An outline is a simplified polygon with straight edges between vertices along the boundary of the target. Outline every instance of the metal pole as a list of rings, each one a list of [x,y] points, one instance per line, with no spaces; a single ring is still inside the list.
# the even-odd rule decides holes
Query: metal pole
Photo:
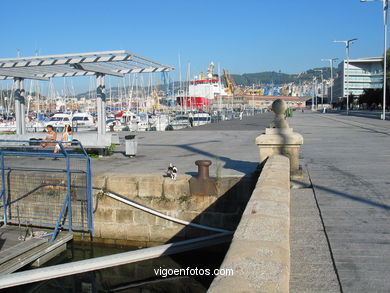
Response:
[[[317,97],[318,91],[317,82],[317,78],[315,81],[315,109],[317,112],[318,105],[318,101]]]
[[[100,75],[98,74],[96,75],[97,93],[96,101],[97,113],[97,117],[98,121],[97,126],[98,135],[100,135],[102,133],[101,126],[101,118],[102,120],[101,113],[101,100],[100,83]]]
[[[4,156],[5,155],[1,154],[1,161],[2,175],[1,173],[2,179],[2,188],[1,192],[3,208],[3,217],[4,225],[7,225],[7,203],[5,191],[6,182],[5,179],[5,171]]]
[[[383,94],[383,112],[382,119],[385,120],[386,120],[386,90],[387,76],[386,72],[387,60],[387,18],[388,4],[388,0],[383,0],[384,18],[384,67]]]
[[[322,90],[321,101],[322,111],[324,107],[323,103],[324,95],[324,81],[323,76],[323,72],[321,69],[321,79],[322,87],[321,91]]]
[[[105,102],[106,98],[105,94],[104,75],[105,74],[98,74],[96,75],[97,83],[97,101],[96,99],[97,104],[98,124],[98,134],[102,135],[106,135],[105,118]]]
[[[319,70],[314,70],[320,72],[321,74],[321,104],[323,110],[323,105],[324,89],[324,85],[323,74],[323,70],[321,69],[317,69]],[[318,110],[318,102],[316,97],[316,99],[317,103],[316,101],[317,108]]]
[[[94,232],[93,213],[93,208],[92,201],[93,203],[92,186],[92,176],[91,159],[86,154],[86,164],[87,162],[86,170],[86,174],[87,200],[87,204],[88,224],[88,228],[90,232],[90,233],[92,237]]]
[[[332,105],[333,97],[333,61],[336,59],[330,59],[330,63],[331,75],[330,93],[330,105]]]
[[[347,64],[347,101],[346,99],[347,103],[347,105],[346,112],[347,110],[347,115],[349,115],[349,42],[347,42],[346,45]]]
[[[329,61],[330,67],[330,72],[331,76],[330,81],[330,99],[329,104],[331,107],[333,100],[333,81],[334,83],[333,76],[333,62],[339,58],[330,58],[328,59],[321,59],[321,61]],[[328,97],[329,99],[329,94]]]
[[[315,82],[316,80],[314,76],[313,78],[313,91],[312,102],[311,109],[313,112],[314,108],[314,99],[316,90],[315,86]]]
[[[343,97],[345,93],[345,82],[346,84],[347,90],[346,88],[347,100],[347,116],[349,113],[349,71],[349,50],[350,44],[359,39],[355,38],[353,39],[352,39],[344,41],[334,41],[332,42],[340,43],[344,43],[346,47],[347,63],[347,68],[345,69],[345,61],[343,61],[343,81],[344,79],[343,86]],[[346,75],[346,83],[345,80],[345,75]],[[345,74],[345,70],[348,72]]]
[[[20,112],[21,114],[20,107],[20,79],[18,78],[14,78],[14,94],[15,112],[16,131],[16,132],[17,135],[21,135],[21,121]]]
[[[69,231],[72,232],[73,220],[72,202],[71,183],[71,177],[70,160],[69,156],[65,153],[66,159],[66,164],[67,184],[67,195],[66,193],[68,208],[68,217]],[[61,142],[60,145],[62,146]]]
[[[101,125],[102,131],[101,133],[104,135],[106,134],[106,96],[105,91],[106,93],[105,84],[105,75],[103,74],[101,74],[101,78],[100,83],[101,87],[101,91],[102,111],[101,115],[102,117]]]
[[[21,118],[20,123],[21,133],[23,136],[26,132],[26,127],[25,122],[26,118],[25,109],[25,95],[24,84],[23,79],[20,79],[19,83],[20,93],[20,116]]]

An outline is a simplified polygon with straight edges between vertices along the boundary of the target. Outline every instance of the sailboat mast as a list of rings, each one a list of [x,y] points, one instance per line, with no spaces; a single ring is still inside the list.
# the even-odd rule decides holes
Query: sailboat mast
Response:
[[[181,110],[183,113],[183,105],[184,99],[182,89],[182,80],[181,69],[181,65],[180,52],[178,56],[179,70],[179,94],[181,97]]]

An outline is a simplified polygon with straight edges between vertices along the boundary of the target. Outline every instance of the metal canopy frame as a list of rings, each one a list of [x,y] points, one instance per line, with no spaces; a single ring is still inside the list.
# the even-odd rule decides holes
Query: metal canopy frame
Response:
[[[54,77],[65,77],[94,75],[97,73],[112,75],[122,77],[126,74],[131,73],[166,72],[174,69],[174,67],[160,63],[133,53],[123,50],[111,51],[71,54],[40,56],[0,59],[0,80],[19,78],[45,80]]]
[[[0,59],[0,80],[14,79],[15,101],[16,133],[19,135],[24,135],[26,131],[24,121],[25,104],[23,82],[24,79],[47,80],[54,77],[66,77],[87,76],[96,75],[97,81],[97,95],[98,129],[98,135],[105,135],[106,132],[105,127],[105,75],[111,75],[123,78],[125,74],[134,73],[144,73],[165,72],[173,70],[173,66],[166,65],[124,50],[110,51],[70,54],[39,56],[12,58]]]

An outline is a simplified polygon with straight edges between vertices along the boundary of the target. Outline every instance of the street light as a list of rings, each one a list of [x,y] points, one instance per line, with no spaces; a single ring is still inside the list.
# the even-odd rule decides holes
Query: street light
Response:
[[[333,62],[339,59],[337,58],[332,58],[328,59],[321,59],[321,61],[329,61],[330,65],[331,80],[330,89],[330,105],[332,104],[333,98]]]
[[[386,121],[386,116],[385,118],[386,112],[386,75],[387,51],[387,18],[388,4],[388,0],[360,0],[360,2],[365,2],[382,1],[383,3],[384,23],[384,63],[383,90],[383,110],[382,119]]]
[[[355,38],[353,39],[352,39],[344,41],[335,41],[335,40],[332,42],[339,43],[344,43],[346,48],[347,64],[347,116],[349,113],[349,77],[349,50],[350,44],[359,39]]]
[[[324,89],[324,83],[323,74],[323,70],[321,69],[315,70],[317,72],[321,72],[321,101],[322,111],[324,107],[323,105]]]
[[[314,88],[313,90],[312,105],[312,111],[314,111],[315,106],[314,99],[315,97],[317,103],[317,79],[314,75],[313,77],[313,84]]]
[[[253,110],[253,117],[255,114],[255,103],[254,98],[255,94],[254,89],[254,84],[252,84],[252,102],[253,106],[252,104]]]

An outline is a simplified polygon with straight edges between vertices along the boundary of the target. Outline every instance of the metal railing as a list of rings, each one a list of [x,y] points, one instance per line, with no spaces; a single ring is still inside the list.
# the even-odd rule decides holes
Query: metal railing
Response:
[[[51,242],[55,239],[60,229],[76,230],[93,234],[93,210],[91,161],[80,141],[65,142],[61,141],[29,140],[0,140],[1,190],[0,198],[2,202],[3,225],[12,224],[55,228],[51,235]],[[57,147],[59,152],[54,152],[53,147]],[[54,160],[48,162],[50,158]]]

